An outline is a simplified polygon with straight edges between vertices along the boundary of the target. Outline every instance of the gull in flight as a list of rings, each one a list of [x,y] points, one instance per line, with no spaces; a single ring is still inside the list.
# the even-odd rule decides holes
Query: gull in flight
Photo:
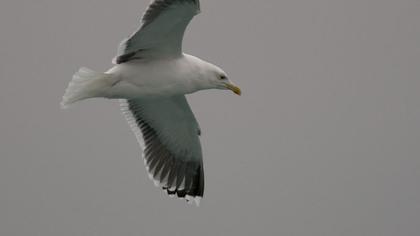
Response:
[[[198,123],[186,99],[185,95],[201,90],[210,89],[217,89],[230,90],[239,95],[242,91],[230,81],[224,71],[217,66],[193,56],[182,52],[182,42],[184,33],[188,24],[194,16],[200,12],[200,5],[199,0],[154,0],[149,5],[142,18],[140,28],[129,37],[121,42],[117,55],[114,59],[114,66],[104,73],[96,72],[87,68],[81,68],[74,75],[65,92],[61,105],[64,108],[73,103],[81,100],[98,97],[113,99],[120,99],[122,111],[136,136],[143,150],[142,154],[149,176],[154,182],[171,196],[186,199],[189,203],[193,200],[198,204],[204,193],[204,177],[201,144],[199,138],[201,131]]]

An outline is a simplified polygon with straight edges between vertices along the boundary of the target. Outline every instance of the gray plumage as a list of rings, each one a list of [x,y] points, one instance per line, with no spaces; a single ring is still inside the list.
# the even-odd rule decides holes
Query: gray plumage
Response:
[[[178,197],[190,199],[203,197],[204,191],[204,176],[201,149],[201,145],[199,141],[199,129],[198,124],[184,96],[156,101],[151,105],[135,99],[127,100],[123,100],[121,104],[122,110],[136,135],[143,149],[143,158],[150,178],[155,181],[155,184],[163,188],[170,195],[177,195]],[[155,110],[164,109],[168,108],[167,113],[163,114],[159,117],[150,115]],[[178,140],[171,140],[175,136]]]
[[[197,9],[196,13],[197,15],[200,11],[200,5],[199,0],[154,0],[149,6],[145,12],[141,20],[142,24],[141,28],[143,28],[156,19],[159,15],[170,7],[174,4],[190,4],[195,5],[196,9]]]
[[[176,56],[182,54],[182,40],[186,27],[193,17],[200,12],[200,5],[199,0],[155,0],[149,5],[142,18],[140,28],[129,37],[121,42],[117,55],[114,59],[114,63],[118,64],[137,59],[142,59],[150,57],[156,58],[160,55],[166,56],[171,55]]]

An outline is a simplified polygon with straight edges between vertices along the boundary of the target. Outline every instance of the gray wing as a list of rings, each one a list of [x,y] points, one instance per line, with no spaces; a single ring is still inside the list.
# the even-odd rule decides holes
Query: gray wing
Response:
[[[173,57],[182,54],[182,41],[185,30],[188,24],[194,16],[200,12],[200,5],[199,0],[153,0],[142,17],[140,28],[129,37],[121,42],[117,56],[114,60],[114,63],[119,64],[135,59],[146,58]]]
[[[143,155],[146,167],[150,178],[155,181],[156,185],[161,187],[170,195],[175,195],[180,198],[184,198],[188,201],[192,199],[196,200],[197,204],[204,192],[204,176],[201,146],[199,138],[199,129],[198,124],[189,106],[185,96],[178,96],[167,99],[145,101],[134,99],[122,100],[121,106],[124,114],[143,148]]]

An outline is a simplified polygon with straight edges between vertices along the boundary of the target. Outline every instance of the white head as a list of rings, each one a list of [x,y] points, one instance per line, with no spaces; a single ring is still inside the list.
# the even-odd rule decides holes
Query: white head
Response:
[[[223,70],[216,66],[212,64],[208,63],[208,65],[206,65],[205,74],[205,80],[207,81],[209,89],[214,89],[229,90],[233,91],[236,95],[241,95],[241,89],[235,85],[228,79],[227,75]]]

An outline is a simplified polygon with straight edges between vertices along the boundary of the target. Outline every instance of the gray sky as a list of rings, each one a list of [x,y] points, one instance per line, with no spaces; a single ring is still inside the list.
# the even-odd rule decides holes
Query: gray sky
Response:
[[[80,103],[65,111],[59,109],[59,103],[72,74],[82,65],[102,72],[109,68],[119,41],[136,29],[142,12],[149,0],[71,0],[1,0],[0,8],[0,236],[146,235],[271,235],[352,236],[357,235],[416,236],[420,231],[420,2],[416,0],[286,0],[242,1],[202,0],[202,14],[195,18],[188,30],[184,44],[184,51],[220,65],[243,90],[243,97],[238,97],[226,91],[206,91],[190,96],[190,102],[202,128],[206,183],[205,197],[200,208],[189,206],[182,201],[168,198],[148,179],[135,138],[119,111],[118,102],[97,99]]]

